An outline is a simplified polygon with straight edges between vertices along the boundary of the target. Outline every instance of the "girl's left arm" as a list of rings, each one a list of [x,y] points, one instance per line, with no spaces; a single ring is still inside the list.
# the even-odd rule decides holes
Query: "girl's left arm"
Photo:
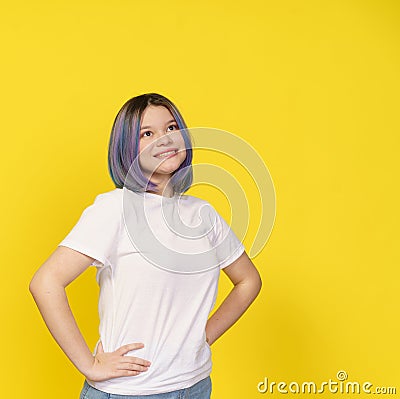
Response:
[[[262,284],[259,273],[245,251],[242,255],[230,265],[222,269],[234,285],[229,294],[214,313],[208,320],[206,326],[206,335],[209,346],[214,342],[236,322],[240,318],[257,296],[261,288]]]

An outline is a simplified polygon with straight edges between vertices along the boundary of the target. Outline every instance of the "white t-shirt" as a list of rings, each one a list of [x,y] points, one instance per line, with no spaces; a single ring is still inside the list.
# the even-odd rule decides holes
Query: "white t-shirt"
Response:
[[[243,245],[218,212],[205,200],[186,195],[169,198],[152,193],[136,193],[125,188],[117,189],[97,195],[93,204],[87,207],[74,227],[59,245],[68,247],[94,258],[92,265],[97,267],[96,278],[100,287],[99,301],[100,337],[105,352],[111,352],[126,344],[138,342],[144,343],[144,347],[126,354],[149,360],[151,364],[148,370],[136,376],[115,378],[101,382],[87,381],[90,385],[105,392],[124,395],[145,395],[162,393],[189,387],[209,375],[212,367],[210,347],[206,341],[205,327],[216,298],[220,269],[229,265],[241,255],[245,249]],[[181,238],[176,233],[176,225],[190,229]],[[204,234],[191,236],[190,227],[196,227]],[[205,266],[193,260],[200,258],[207,261]],[[158,244],[148,240],[152,233]],[[181,267],[187,259],[193,259],[186,266]],[[206,251],[208,256],[201,258]]]

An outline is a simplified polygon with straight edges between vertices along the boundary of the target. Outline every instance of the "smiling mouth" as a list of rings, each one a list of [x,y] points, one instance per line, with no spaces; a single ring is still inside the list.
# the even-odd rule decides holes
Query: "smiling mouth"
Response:
[[[171,150],[173,151],[169,151],[156,156],[154,157],[161,159],[168,158],[172,157],[176,155],[178,151],[176,150]]]

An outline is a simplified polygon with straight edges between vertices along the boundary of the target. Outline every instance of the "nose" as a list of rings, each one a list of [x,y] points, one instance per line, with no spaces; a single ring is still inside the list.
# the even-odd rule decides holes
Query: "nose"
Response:
[[[171,137],[171,132],[167,132],[169,133],[162,133],[158,139],[156,140],[156,144],[157,146],[169,144],[173,142],[173,141]]]

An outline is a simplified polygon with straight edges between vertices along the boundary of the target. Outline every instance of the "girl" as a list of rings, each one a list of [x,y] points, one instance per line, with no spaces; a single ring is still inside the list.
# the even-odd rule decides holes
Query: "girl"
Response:
[[[116,189],[97,195],[93,204],[85,209],[75,226],[34,275],[30,284],[30,290],[45,322],[54,338],[73,364],[86,377],[80,399],[126,398],[171,399],[177,398],[209,399],[211,392],[211,345],[238,320],[259,293],[261,286],[260,276],[244,249],[243,245],[216,210],[205,200],[183,194],[192,184],[192,145],[183,118],[173,103],[162,95],[151,93],[132,98],[123,105],[114,122],[109,143],[109,170]],[[100,293],[99,298],[100,338],[92,355],[76,323],[68,304],[65,288],[91,265],[96,266]],[[213,227],[195,240],[185,240],[162,223],[164,214],[175,227],[182,218],[190,225],[197,226],[201,207],[202,222]],[[219,308],[208,318],[215,302],[220,269],[224,271],[234,286]],[[208,255],[199,263],[200,252]],[[149,223],[157,236],[149,234]],[[204,204],[209,211],[204,214]],[[192,254],[185,254],[187,247]]]

